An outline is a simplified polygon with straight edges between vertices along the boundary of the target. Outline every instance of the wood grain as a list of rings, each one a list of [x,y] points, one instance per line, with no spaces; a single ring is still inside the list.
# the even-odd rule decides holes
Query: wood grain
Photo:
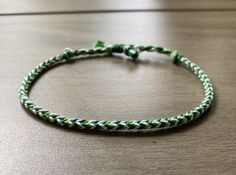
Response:
[[[135,0],[135,2],[132,0],[121,0],[117,1],[103,0],[66,0],[68,1],[62,0],[46,0],[34,1],[24,0],[18,1],[0,0],[0,15],[3,14],[38,13],[51,13],[56,12],[54,13],[66,12],[64,13],[73,12],[82,12],[105,11],[121,11],[128,10],[126,11],[139,10],[146,10],[175,11],[192,10],[196,11],[207,10],[236,10],[236,2],[233,0],[200,0],[196,1],[192,0],[180,0],[176,1],[172,0]]]
[[[64,15],[36,16],[6,16],[0,18],[0,51],[1,100],[0,123],[0,174],[146,174],[225,174],[232,175],[236,173],[236,160],[235,147],[236,141],[235,128],[236,82],[235,84],[236,68],[235,50],[236,40],[236,12],[161,12],[151,12],[149,13],[127,13]],[[216,92],[214,105],[209,112],[198,120],[186,126],[167,131],[156,133],[117,134],[109,133],[86,132],[63,129],[46,123],[29,114],[21,107],[17,95],[17,91],[22,78],[35,66],[42,61],[61,52],[64,47],[78,48],[91,46],[96,39],[103,39],[113,43],[155,44],[179,50],[205,70],[213,82]],[[57,67],[43,75],[32,89],[31,98],[38,104],[61,114],[90,118],[103,119],[140,119],[182,113],[192,108],[199,103],[203,95],[201,84],[187,71],[166,61],[160,60],[160,55],[141,55],[142,59],[152,61],[145,61],[141,64],[136,64],[123,59],[110,57],[80,60]]]

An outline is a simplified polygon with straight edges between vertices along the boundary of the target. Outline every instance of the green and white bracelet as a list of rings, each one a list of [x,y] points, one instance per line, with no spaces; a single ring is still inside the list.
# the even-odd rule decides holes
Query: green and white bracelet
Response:
[[[172,50],[157,46],[136,46],[132,45],[116,44],[112,45],[101,41],[98,41],[93,48],[85,49],[74,50],[66,48],[63,53],[56,56],[50,58],[41,63],[32,70],[28,74],[24,79],[21,84],[19,91],[19,97],[20,101],[27,110],[43,119],[56,124],[67,127],[72,128],[92,130],[101,130],[105,131],[110,130],[156,130],[172,128],[188,123],[194,120],[200,116],[211,106],[213,99],[213,87],[208,77],[204,71],[197,65],[193,63],[187,58],[180,54],[176,50]],[[111,55],[113,53],[123,53],[135,62],[137,60],[140,53],[145,52],[155,52],[167,55],[171,57],[174,63],[180,65],[189,70],[202,82],[204,89],[205,94],[203,99],[200,104],[193,109],[183,114],[168,117],[164,117],[159,119],[137,120],[94,120],[82,119],[74,118],[53,113],[48,110],[36,105],[36,104],[29,99],[29,91],[32,84],[37,78],[47,70],[53,67],[54,65],[68,61],[71,57],[78,57],[78,58],[86,56],[86,57]]]

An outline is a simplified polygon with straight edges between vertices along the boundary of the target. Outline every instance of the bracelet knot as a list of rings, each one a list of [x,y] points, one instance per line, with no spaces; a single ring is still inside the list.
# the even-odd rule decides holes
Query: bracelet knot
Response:
[[[62,55],[62,58],[66,60],[67,59],[71,58],[71,57],[75,56],[76,51],[72,49],[68,48],[65,48]]]
[[[133,61],[136,61],[138,58],[140,52],[139,48],[138,48],[133,45],[118,44],[114,44],[112,47],[111,51],[114,53],[123,53],[129,57],[131,57]]]
[[[174,49],[171,53],[170,57],[173,58],[173,62],[176,64],[178,64],[179,60],[184,56],[182,55],[177,51],[175,50]]]
[[[140,49],[139,48],[134,46],[134,45],[117,44],[110,44],[103,41],[97,41],[94,46],[97,48],[97,47],[104,48],[109,48],[109,51],[112,53],[123,53],[129,57],[131,57],[133,61],[136,61],[138,58],[140,51]]]

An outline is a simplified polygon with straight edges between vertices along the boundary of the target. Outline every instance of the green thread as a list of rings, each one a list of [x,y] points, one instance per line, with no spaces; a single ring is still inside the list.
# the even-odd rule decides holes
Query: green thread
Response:
[[[203,70],[198,66],[185,57],[177,51],[168,49],[158,46],[147,45],[145,46],[139,46],[120,44],[116,44],[112,45],[103,41],[97,41],[92,48],[75,50],[66,48],[63,53],[44,61],[33,69],[23,80],[19,89],[19,97],[20,101],[25,108],[30,112],[50,122],[55,123],[59,125],[71,128],[83,129],[96,130],[135,130],[156,129],[156,130],[176,127],[185,124],[194,120],[200,116],[211,106],[213,99],[214,92],[213,87],[210,80]],[[32,102],[29,98],[29,90],[33,82],[42,74],[47,70],[51,68],[55,65],[59,63],[64,62],[73,57],[100,55],[118,53],[126,55],[134,61],[137,61],[140,53],[144,52],[155,52],[168,55],[172,58],[174,63],[179,65],[191,71],[202,83],[205,91],[205,95],[201,103],[192,110],[180,115],[172,116],[168,117],[164,117],[160,119],[138,120],[129,120],[125,121],[119,120],[101,120],[103,121],[95,120],[79,119],[60,115],[49,111],[38,106]]]

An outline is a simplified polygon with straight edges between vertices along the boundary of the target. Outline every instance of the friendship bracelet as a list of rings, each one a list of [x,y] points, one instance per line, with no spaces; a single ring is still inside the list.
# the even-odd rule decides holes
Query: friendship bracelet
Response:
[[[199,66],[195,64],[175,50],[172,50],[157,46],[140,46],[120,44],[116,44],[112,45],[101,41],[98,41],[93,48],[85,49],[74,50],[66,48],[63,53],[56,56],[50,58],[46,60],[37,66],[30,72],[27,75],[22,82],[19,91],[19,97],[20,101],[27,110],[41,118],[47,121],[67,127],[72,128],[92,130],[101,130],[105,131],[110,130],[158,130],[162,129],[173,128],[190,122],[194,120],[203,114],[211,106],[213,99],[213,87],[210,80],[206,74]],[[177,116],[164,117],[159,119],[137,120],[93,120],[73,118],[68,116],[60,115],[52,112],[37,105],[29,99],[29,91],[32,84],[37,78],[47,70],[51,68],[55,65],[59,63],[63,63],[67,61],[72,57],[76,57],[80,58],[85,56],[89,57],[111,55],[114,53],[122,53],[127,56],[133,61],[137,61],[140,53],[145,52],[156,52],[162,54],[168,55],[172,59],[175,64],[182,66],[190,71],[200,80],[203,85],[205,94],[203,99],[200,104],[193,109],[183,114],[175,115]]]

